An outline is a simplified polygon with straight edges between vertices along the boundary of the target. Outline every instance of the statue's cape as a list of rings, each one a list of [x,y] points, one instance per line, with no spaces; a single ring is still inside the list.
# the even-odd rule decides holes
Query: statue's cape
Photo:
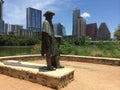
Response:
[[[41,54],[47,54],[45,53],[49,51],[47,50],[49,50],[51,46],[52,38],[48,33],[44,32],[42,32],[42,39],[41,50]]]

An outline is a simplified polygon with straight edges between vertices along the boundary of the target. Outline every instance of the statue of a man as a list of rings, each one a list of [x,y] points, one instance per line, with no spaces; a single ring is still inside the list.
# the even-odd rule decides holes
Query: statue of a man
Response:
[[[47,66],[48,70],[55,70],[57,68],[62,68],[64,67],[60,65],[59,58],[60,57],[59,48],[58,49],[59,45],[59,41],[56,41],[60,39],[55,39],[54,30],[52,22],[52,17],[56,14],[50,11],[48,11],[43,15],[45,16],[45,20],[43,24],[42,37],[42,48],[41,46],[42,50],[41,53],[43,57],[45,53],[46,55]]]
[[[0,0],[0,21],[2,18],[2,10],[4,1],[2,0]]]

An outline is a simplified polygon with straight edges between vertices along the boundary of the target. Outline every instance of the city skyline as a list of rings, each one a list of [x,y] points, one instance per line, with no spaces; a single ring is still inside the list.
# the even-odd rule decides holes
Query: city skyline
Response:
[[[65,1],[57,0],[22,0],[5,0],[5,2],[3,8],[3,20],[6,22],[16,24],[22,24],[25,28],[26,26],[26,8],[31,7],[37,9],[42,10],[43,13],[48,10],[51,10],[56,13],[56,14],[53,19],[53,23],[56,23],[61,22],[66,28],[67,35],[71,35],[72,33],[72,15],[73,11],[76,7],[80,8],[81,16],[85,18],[86,18],[86,22],[87,24],[92,23],[97,23],[98,26],[98,28],[101,22],[106,22],[107,25],[113,37],[114,30],[117,29],[118,24],[120,24],[120,17],[118,13],[120,13],[119,8],[120,8],[119,3],[120,1],[118,0],[111,1],[107,0],[73,0],[63,0]],[[43,19],[41,20],[44,20],[44,17],[42,17]]]

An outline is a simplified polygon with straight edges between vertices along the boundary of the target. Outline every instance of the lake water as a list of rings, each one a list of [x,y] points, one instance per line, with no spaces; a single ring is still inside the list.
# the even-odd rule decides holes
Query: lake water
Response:
[[[30,46],[0,46],[0,56],[7,56],[20,55],[31,54],[31,49],[34,47]]]

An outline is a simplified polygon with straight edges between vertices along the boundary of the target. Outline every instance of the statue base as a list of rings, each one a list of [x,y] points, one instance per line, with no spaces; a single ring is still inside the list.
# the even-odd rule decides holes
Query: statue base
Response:
[[[38,83],[42,85],[47,86],[54,89],[59,89],[64,87],[72,81],[74,80],[74,69],[68,68],[57,69],[54,71],[49,71],[45,65],[32,63],[24,62],[17,61],[11,60],[6,61],[0,62],[0,73],[3,74],[13,77],[26,80],[33,82]]]

